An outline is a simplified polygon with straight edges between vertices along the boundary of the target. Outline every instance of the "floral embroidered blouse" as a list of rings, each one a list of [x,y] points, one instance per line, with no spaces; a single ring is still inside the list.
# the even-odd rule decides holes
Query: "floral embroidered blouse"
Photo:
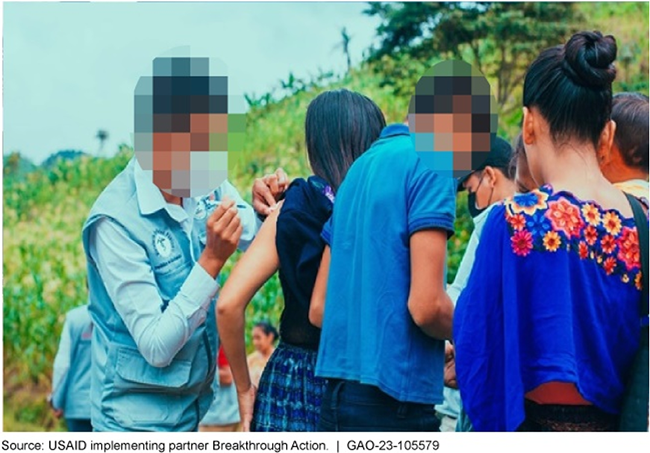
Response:
[[[603,410],[615,414],[619,412],[627,374],[639,343],[639,299],[641,295],[641,275],[638,236],[633,218],[624,218],[618,211],[604,209],[594,202],[585,202],[564,191],[555,192],[547,185],[529,193],[515,196],[493,209],[486,223],[468,284],[458,299],[454,320],[457,377],[464,408],[477,431],[514,431],[524,420],[524,394],[544,383],[554,381],[573,383],[584,398]]]

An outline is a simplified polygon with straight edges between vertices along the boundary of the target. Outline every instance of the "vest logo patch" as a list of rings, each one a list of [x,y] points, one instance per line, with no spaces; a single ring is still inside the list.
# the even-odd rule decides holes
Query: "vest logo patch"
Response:
[[[167,231],[156,230],[153,235],[152,239],[154,248],[157,254],[163,258],[166,258],[170,256],[173,250],[173,243],[172,239],[171,234]]]
[[[205,200],[201,199],[198,203],[195,213],[195,219],[200,220],[206,218],[207,214],[207,208]]]

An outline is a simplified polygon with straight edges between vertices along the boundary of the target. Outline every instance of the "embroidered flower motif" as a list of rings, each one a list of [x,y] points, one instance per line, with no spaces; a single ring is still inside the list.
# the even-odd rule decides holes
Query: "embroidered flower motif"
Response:
[[[585,204],[581,210],[584,217],[588,224],[595,226],[598,226],[601,220],[601,216],[599,211],[597,207],[591,204]]]
[[[574,236],[579,236],[580,230],[584,224],[579,212],[579,208],[565,199],[561,199],[557,201],[552,201],[548,203],[549,207],[545,215],[551,222],[554,230],[564,232],[568,239]]]
[[[532,235],[529,231],[523,230],[519,230],[513,235],[511,239],[512,247],[514,253],[520,256],[527,256],[533,248],[533,240]]]
[[[538,212],[531,216],[529,216],[526,222],[526,228],[530,231],[533,236],[538,237],[543,237],[547,231],[551,230],[551,225],[549,221],[545,216],[543,210],[542,212]]]
[[[553,252],[557,251],[561,244],[561,240],[559,235],[554,231],[550,231],[546,233],[543,239],[543,244],[546,250]]]
[[[618,259],[624,263],[628,271],[639,267],[640,257],[639,244],[637,230],[632,228],[624,227],[618,241]]]
[[[613,257],[609,257],[604,261],[603,266],[605,270],[607,275],[611,275],[613,273],[617,263],[615,258]]]
[[[638,235],[631,219],[625,219],[614,211],[604,211],[594,202],[587,203],[576,200],[565,192],[554,193],[552,188],[546,186],[525,195],[519,195],[505,202],[505,216],[509,229],[513,253],[522,257],[528,256],[532,251],[575,254],[582,260],[589,260],[601,267],[604,273],[624,283],[641,288],[642,282],[640,273]]]
[[[635,286],[640,292],[642,289],[642,273],[640,272],[638,272],[635,277],[634,284],[635,282]]]
[[[610,211],[604,214],[602,219],[602,223],[606,231],[610,234],[614,236],[618,235],[621,229],[621,220],[619,216],[614,212]]]
[[[546,209],[547,205],[546,201],[549,196],[546,192],[541,191],[538,189],[525,194],[517,195],[509,200],[506,204],[513,214],[522,213],[522,212],[528,215],[533,215],[538,209]]]
[[[609,235],[605,235],[601,240],[601,247],[604,253],[609,254],[607,255],[612,254],[616,246],[616,242],[613,236]]]
[[[526,220],[522,214],[517,214],[513,215],[508,215],[507,220],[510,225],[513,229],[517,231],[523,229],[526,225]]]
[[[585,240],[590,246],[594,245],[598,237],[598,233],[595,227],[591,225],[590,225],[585,228],[584,233]]]

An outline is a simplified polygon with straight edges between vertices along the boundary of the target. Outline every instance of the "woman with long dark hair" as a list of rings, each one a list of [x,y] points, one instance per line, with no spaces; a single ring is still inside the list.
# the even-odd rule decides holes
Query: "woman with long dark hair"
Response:
[[[373,102],[361,94],[342,89],[322,93],[311,102],[307,110],[305,125],[305,136],[310,165],[314,174],[306,180],[297,178],[288,188],[282,205],[268,217],[250,248],[237,264],[220,293],[217,318],[222,342],[231,365],[238,392],[244,430],[269,431],[315,431],[317,426],[324,380],[315,377],[314,372],[321,331],[309,322],[309,305],[324,246],[320,236],[323,225],[330,217],[336,192],[350,166],[378,137],[385,124],[384,116]],[[257,393],[251,382],[246,362],[244,337],[245,309],[255,293],[278,269],[285,305],[280,322],[280,342],[265,368]]]
[[[597,32],[579,32],[564,45],[544,50],[529,68],[524,81],[522,134],[528,166],[537,189],[514,197],[492,210],[482,233],[492,240],[480,242],[470,281],[458,300],[454,321],[457,379],[466,411],[476,431],[608,431],[616,429],[627,376],[639,343],[639,304],[642,283],[639,240],[630,202],[600,171],[597,155],[611,146],[616,125],[610,119],[612,108],[612,83],[617,73],[613,65],[617,49],[615,39]]]

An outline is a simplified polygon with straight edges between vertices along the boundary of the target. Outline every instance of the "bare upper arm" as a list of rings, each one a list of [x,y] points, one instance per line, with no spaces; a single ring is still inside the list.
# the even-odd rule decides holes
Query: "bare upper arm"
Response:
[[[247,305],[259,289],[279,268],[279,259],[275,242],[277,226],[277,221],[280,211],[280,207],[277,208],[265,220],[253,242],[234,267],[219,295],[218,306],[220,310],[235,305],[240,307]]]
[[[314,286],[310,304],[309,319],[312,324],[317,327],[321,327],[323,318],[326,295],[329,271],[331,256],[330,246],[325,246]]]
[[[447,238],[447,231],[440,229],[428,229],[415,232],[410,238],[410,254],[412,274],[411,279],[411,293],[436,295],[444,291],[444,283],[446,256]]]

